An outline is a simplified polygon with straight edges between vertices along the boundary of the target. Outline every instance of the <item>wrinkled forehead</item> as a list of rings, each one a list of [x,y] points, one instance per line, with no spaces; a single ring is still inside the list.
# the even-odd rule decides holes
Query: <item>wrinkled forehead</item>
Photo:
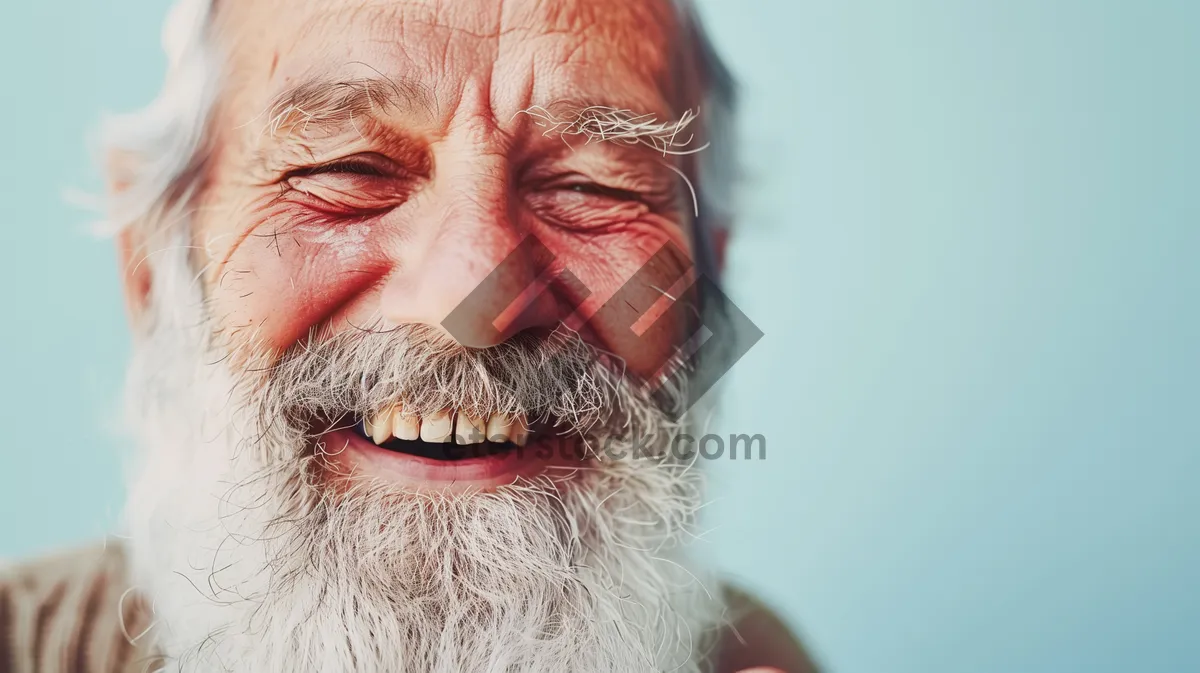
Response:
[[[678,95],[669,45],[676,39],[676,17],[670,0],[323,0],[256,0],[219,4],[216,25],[228,55],[232,77],[225,93],[227,110],[246,115],[292,84],[313,77],[380,77],[418,84],[436,111],[454,110],[465,91],[483,95],[498,120],[534,105],[545,105],[561,99],[579,100],[668,117],[676,114]]]

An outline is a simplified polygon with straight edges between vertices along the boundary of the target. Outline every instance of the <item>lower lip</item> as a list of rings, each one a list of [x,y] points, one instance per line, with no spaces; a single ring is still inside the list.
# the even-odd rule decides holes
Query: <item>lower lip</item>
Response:
[[[340,429],[322,436],[324,458],[342,473],[352,477],[375,477],[419,488],[473,488],[486,489],[511,484],[523,476],[532,476],[544,468],[546,462],[534,456],[538,453],[532,445],[492,456],[475,457],[452,461],[445,461],[386,450],[363,438],[351,429]]]

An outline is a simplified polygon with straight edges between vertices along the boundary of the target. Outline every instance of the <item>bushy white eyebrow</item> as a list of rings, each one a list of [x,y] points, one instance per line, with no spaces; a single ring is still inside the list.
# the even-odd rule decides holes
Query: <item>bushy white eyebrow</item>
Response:
[[[561,115],[538,104],[517,112],[533,119],[535,124],[544,128],[543,136],[576,137],[585,138],[585,142],[606,141],[628,144],[641,144],[652,148],[664,155],[682,155],[695,153],[707,149],[708,143],[697,147],[690,147],[695,135],[686,129],[698,117],[698,111],[687,109],[679,119],[672,121],[659,121],[656,115],[650,113],[640,114],[627,109],[597,105],[567,107]]]
[[[276,136],[282,131],[289,131],[299,127],[302,133],[307,132],[310,125],[326,128],[355,124],[355,120],[382,110],[422,108],[430,114],[435,104],[431,90],[418,82],[380,76],[341,78],[314,77],[290,88],[273,98],[261,116],[266,118],[262,131],[266,135]]]

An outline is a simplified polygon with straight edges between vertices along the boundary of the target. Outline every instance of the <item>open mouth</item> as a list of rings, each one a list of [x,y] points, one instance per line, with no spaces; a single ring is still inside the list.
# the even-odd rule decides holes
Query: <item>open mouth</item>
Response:
[[[569,453],[559,444],[578,433],[552,417],[530,421],[527,416],[495,413],[484,419],[454,410],[419,415],[410,413],[397,406],[362,418],[349,417],[322,433],[317,444],[332,475],[380,479],[416,491],[452,491],[496,488],[555,469],[555,478],[570,478],[571,470],[587,458],[581,453]]]
[[[533,435],[526,417],[519,415],[493,414],[486,418],[473,417],[464,413],[445,411],[422,416],[406,414],[401,407],[395,407],[353,424],[353,432],[387,451],[439,461],[454,461],[505,455],[527,445]]]

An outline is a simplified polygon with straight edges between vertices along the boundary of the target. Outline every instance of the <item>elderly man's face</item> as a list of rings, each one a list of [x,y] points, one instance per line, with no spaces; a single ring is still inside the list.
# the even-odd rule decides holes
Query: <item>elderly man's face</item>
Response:
[[[467,346],[491,347],[519,333],[552,328],[562,319],[589,342],[616,355],[640,378],[656,375],[678,341],[679,331],[664,325],[643,339],[624,321],[595,313],[669,242],[679,268],[688,265],[690,201],[671,156],[657,150],[675,128],[660,122],[639,142],[604,140],[600,134],[628,132],[623,120],[675,119],[681,100],[667,47],[677,39],[671,7],[662,2],[479,2],[236,2],[218,17],[232,72],[215,118],[216,154],[192,241],[201,249],[211,310],[233,346],[283,351],[316,329],[323,335],[412,324],[439,325],[478,286],[477,300],[452,335]],[[644,282],[632,289],[643,294],[641,330],[660,315],[676,278],[666,271],[660,284]],[[425,440],[452,434],[441,412],[424,416]],[[536,280],[548,286],[527,309],[509,301]],[[488,437],[488,417],[467,420]],[[479,284],[511,254],[515,255],[486,285]],[[421,432],[414,417],[399,434]],[[541,245],[517,249],[530,234]],[[505,434],[521,435],[519,417]]]
[[[697,309],[690,291],[694,197],[688,190],[689,117],[696,65],[680,58],[678,18],[667,0],[329,2],[219,2],[212,33],[222,72],[201,181],[184,214],[186,241],[151,258],[150,326],[135,352],[127,393],[145,455],[128,506],[137,568],[165,628],[161,647],[191,669],[239,661],[247,670],[528,671],[697,670],[712,606],[677,548],[701,501],[688,460],[668,452],[685,378],[671,363]],[[532,451],[565,434],[589,449],[623,447],[619,454]],[[446,450],[475,442],[489,449],[483,456]]]

